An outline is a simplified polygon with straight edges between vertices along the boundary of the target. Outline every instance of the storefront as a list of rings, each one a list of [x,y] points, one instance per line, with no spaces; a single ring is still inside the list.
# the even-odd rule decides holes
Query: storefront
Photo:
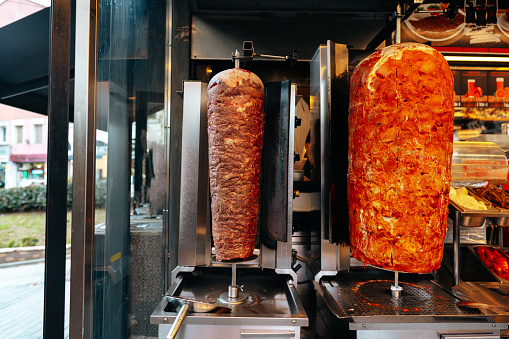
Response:
[[[276,338],[334,337],[340,333],[346,337],[404,338],[418,335],[419,330],[443,338],[499,338],[507,326],[507,315],[461,309],[452,295],[431,282],[432,274],[400,277],[405,289],[400,300],[387,289],[364,291],[375,294],[372,300],[367,297],[354,304],[350,302],[368,282],[398,283],[398,273],[369,268],[351,257],[348,239],[348,213],[343,205],[337,209],[335,203],[346,201],[345,177],[348,158],[348,82],[344,76],[372,52],[399,39],[429,45],[442,52],[454,72],[455,138],[463,140],[467,131],[501,133],[508,107],[509,61],[505,57],[509,43],[505,22],[466,22],[468,6],[453,1],[448,8],[438,2],[429,5],[411,1],[398,8],[397,1],[338,2],[280,1],[174,1],[154,0],[123,2],[77,0],[75,9],[74,62],[71,92],[73,131],[72,169],[73,190],[70,319],[70,338],[162,338],[169,334],[173,324],[183,319],[179,337]],[[212,234],[207,149],[207,86],[213,75],[236,66],[249,70],[262,79],[267,113],[264,127],[268,136],[262,171],[261,190],[269,193],[259,198],[262,217],[254,255],[237,261],[217,260]],[[60,270],[64,257],[62,237],[55,232],[48,235],[47,281],[55,298],[45,301],[45,333],[60,335],[64,303]],[[52,164],[68,165],[67,147],[60,154],[49,144],[48,163],[39,155],[10,154],[9,159],[18,164],[18,180],[47,180],[51,196],[58,174],[51,180]],[[443,267],[453,263],[448,281],[459,278],[459,239]],[[195,301],[210,301],[221,306],[212,313],[187,312]],[[453,26],[437,32],[423,24],[446,19]],[[48,214],[65,211],[64,199],[52,199]],[[503,21],[508,1],[497,1],[496,18]],[[501,282],[486,269],[472,279]],[[307,159],[305,178],[292,165],[299,160]],[[66,124],[56,118],[50,124],[59,136]],[[69,104],[50,97],[55,112]],[[354,284],[348,291],[340,288],[346,279]],[[54,50],[54,60],[69,61]],[[498,293],[507,294],[507,287],[498,285]],[[52,71],[65,73],[56,62]],[[52,10],[71,11],[61,6]],[[304,108],[294,109],[299,101]]]
[[[17,168],[16,182],[16,186],[23,187],[35,184],[38,185],[46,185],[46,154],[11,154],[10,159],[11,162],[14,163]]]

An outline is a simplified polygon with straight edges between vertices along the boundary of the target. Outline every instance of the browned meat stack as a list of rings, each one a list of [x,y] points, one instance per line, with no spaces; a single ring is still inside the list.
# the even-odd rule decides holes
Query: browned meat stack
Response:
[[[351,251],[353,256],[364,263],[402,272],[430,272],[440,267],[447,224],[451,165],[453,146],[453,78],[449,67],[442,55],[432,48],[424,45],[409,43],[403,43],[385,48],[375,52],[360,63],[353,72],[351,79],[349,125],[349,155],[348,192]]]
[[[264,85],[255,74],[242,69],[236,68],[220,72],[211,79],[208,86],[208,127],[212,228],[217,260],[245,259],[253,254],[257,232],[259,208],[261,158],[264,124]]]

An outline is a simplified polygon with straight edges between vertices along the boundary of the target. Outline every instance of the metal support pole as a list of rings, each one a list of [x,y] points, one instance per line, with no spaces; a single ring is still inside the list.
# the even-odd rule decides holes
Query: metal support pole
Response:
[[[235,286],[236,286],[236,274],[237,276],[236,269],[236,265],[234,262],[232,265],[232,285]]]
[[[237,276],[236,269],[236,263],[233,263],[232,266],[232,282],[230,286],[228,288],[228,299],[231,301],[235,301],[238,299],[239,293],[239,286],[237,286],[236,279],[236,274]]]
[[[395,274],[395,283],[392,287],[391,285],[391,293],[394,298],[399,298],[401,295],[403,289],[400,285],[399,287],[399,272],[396,271]]]
[[[395,33],[396,37],[396,41],[394,41],[398,44],[401,43],[401,20],[402,18],[401,7],[398,3],[396,11],[396,31]]]
[[[460,212],[457,210],[454,211],[453,228],[453,258],[454,267],[453,265],[454,281],[454,285],[458,285],[460,281],[459,271],[460,251]]]
[[[70,0],[52,0],[50,16],[50,41],[48,111],[48,150],[47,171],[48,175],[47,186],[46,229],[45,270],[43,338],[64,338],[66,245],[67,205],[67,182],[69,103],[71,7]]]
[[[240,53],[239,50],[236,50],[235,53],[235,63],[234,61],[235,68],[239,68],[240,66],[240,60],[237,58],[240,57]]]
[[[497,225],[499,241],[499,245],[502,250],[504,247],[504,227],[499,225]]]
[[[97,113],[96,109],[97,97],[97,40],[98,24],[97,20],[98,0],[76,0],[76,41],[81,42],[76,44],[75,76],[74,131],[73,203],[72,210],[71,267],[69,329],[69,338],[93,338],[93,330],[94,244],[95,206],[95,168]]]

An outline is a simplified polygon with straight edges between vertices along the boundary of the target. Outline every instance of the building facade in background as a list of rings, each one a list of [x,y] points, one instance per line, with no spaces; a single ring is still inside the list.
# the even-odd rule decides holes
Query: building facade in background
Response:
[[[47,135],[47,116],[42,115],[0,104],[0,189],[24,186],[32,184],[41,184],[46,182]],[[0,27],[6,26],[16,21],[41,10],[49,6],[50,1],[10,0],[0,0]]]
[[[46,184],[47,145],[47,140],[48,120],[47,116],[42,115],[0,104],[0,182],[0,186],[7,188],[27,186],[33,184]]]

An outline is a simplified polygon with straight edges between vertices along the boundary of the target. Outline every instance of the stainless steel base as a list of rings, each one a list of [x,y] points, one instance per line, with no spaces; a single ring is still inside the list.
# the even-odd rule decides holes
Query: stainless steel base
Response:
[[[416,274],[401,274],[399,284],[404,288],[399,298],[393,298],[390,288],[393,282],[393,273],[375,269],[357,269],[350,272],[340,272],[334,277],[325,277],[318,283],[314,283],[317,294],[317,316],[322,317],[329,328],[335,329],[333,333],[320,333],[321,337],[333,338],[335,333],[342,332],[344,338],[368,339],[373,338],[399,339],[404,338],[450,338],[454,334],[459,336],[453,338],[500,338],[500,331],[508,328],[507,321],[496,321],[492,315],[486,315],[477,310],[459,308],[456,303],[460,301],[431,282],[432,276]]]
[[[182,297],[199,301],[205,301],[229,308],[230,312],[224,312],[208,313],[188,313],[180,330],[177,338],[197,338],[201,337],[226,339],[247,338],[293,338],[300,339],[300,327],[309,325],[309,321],[294,286],[289,284],[290,276],[277,275],[274,271],[248,268],[242,269],[238,271],[237,283],[244,286],[242,292],[246,297],[245,302],[238,304],[231,304],[220,299],[231,282],[231,270],[216,267],[214,268],[198,268],[194,271],[181,273],[166,295]],[[151,316],[151,324],[159,324],[159,338],[164,338],[175,319],[178,310],[174,309],[165,296]]]
[[[220,294],[218,298],[218,300],[222,303],[233,305],[237,304],[241,304],[247,300],[248,299],[248,295],[247,294],[243,292],[239,292],[237,298],[230,298],[228,292],[223,292],[225,293]]]

